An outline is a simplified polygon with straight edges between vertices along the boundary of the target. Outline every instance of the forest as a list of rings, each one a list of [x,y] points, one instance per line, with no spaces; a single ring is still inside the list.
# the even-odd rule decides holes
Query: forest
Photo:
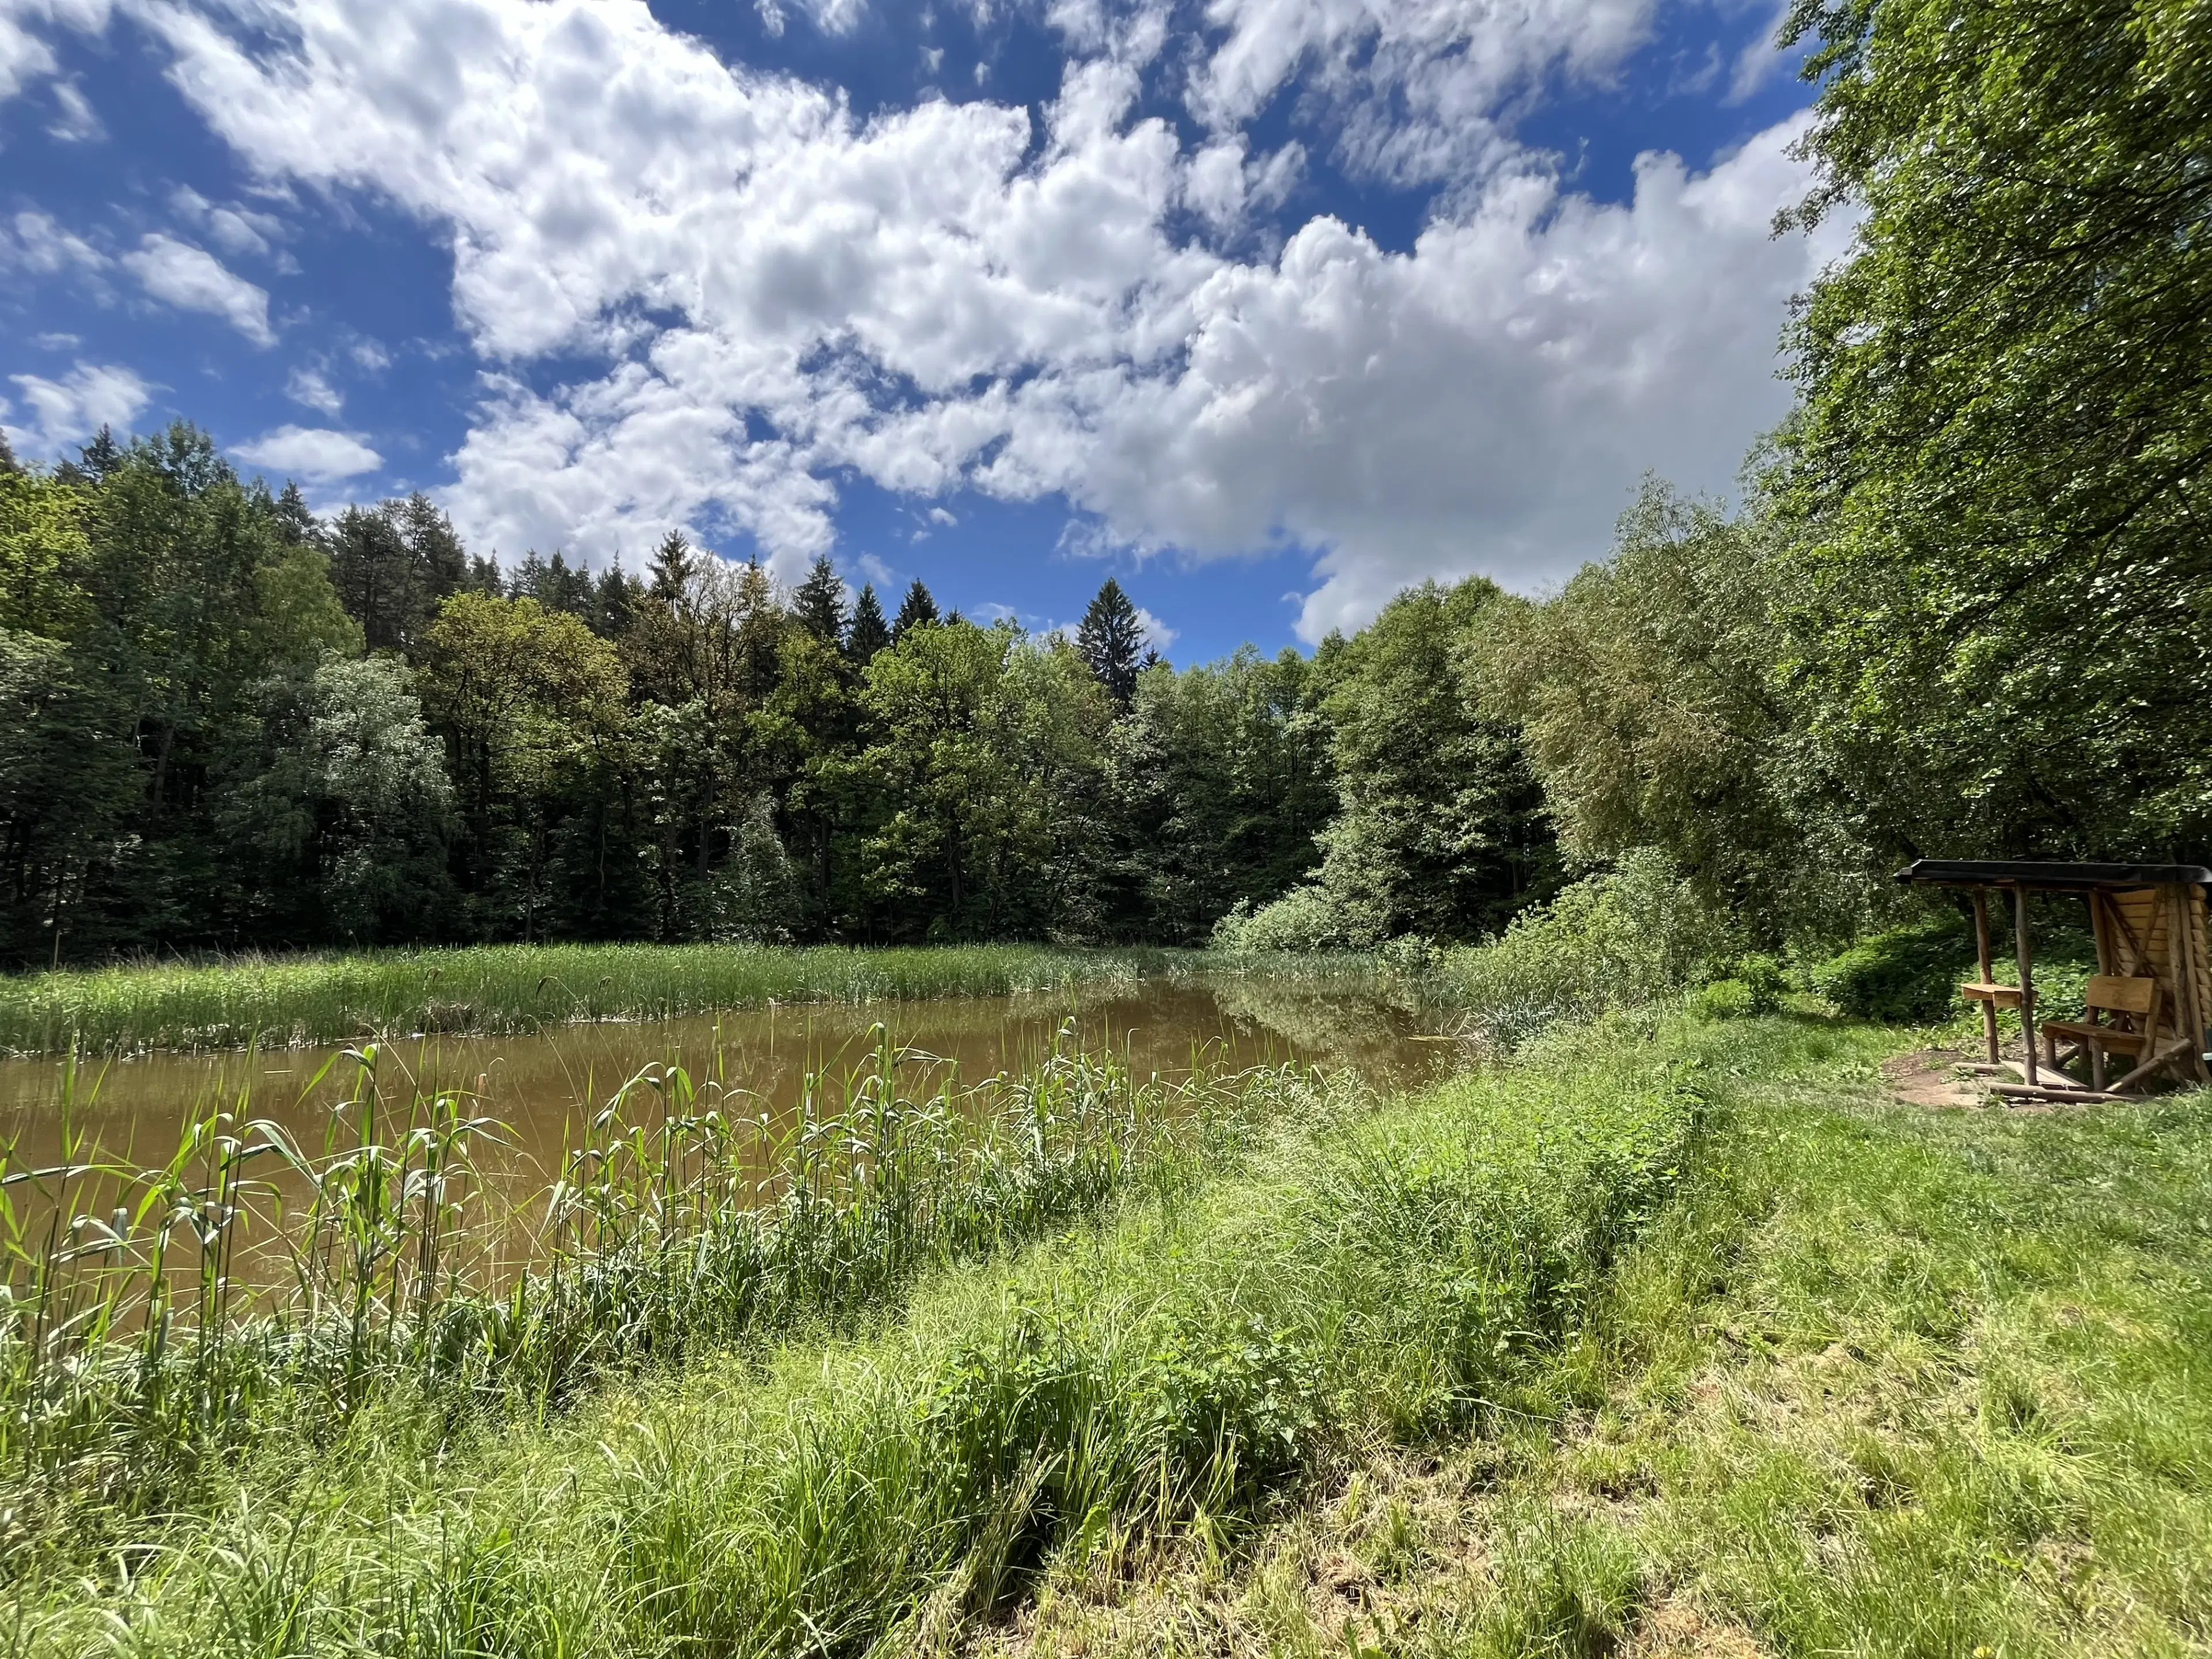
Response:
[[[1073,640],[944,614],[920,581],[901,598],[848,590],[826,560],[793,588],[671,534],[637,572],[471,550],[422,495],[314,516],[295,486],[243,477],[188,423],[124,441],[106,431],[58,467],[0,465],[0,958],[24,966],[240,948],[552,940],[1154,943],[1305,948],[1482,939],[1577,876],[1651,848],[1754,946],[1849,939],[1887,913],[1887,870],[1915,854],[2197,859],[2212,830],[2212,560],[2200,517],[2212,425],[2201,107],[2206,57],[2187,8],[2123,27],[2098,7],[2035,30],[1990,7],[1953,30],[1899,24],[1876,66],[1869,8],[1802,3],[1788,27],[1826,88],[1805,143],[1823,182],[1777,231],[1857,215],[1856,249],[1804,295],[1784,340],[1796,408],[1747,460],[1732,505],[1646,481],[1610,549],[1553,595],[1523,598],[1480,578],[1407,590],[1358,633],[1269,659],[1251,650],[1180,672],[1148,651],[1133,604],[1109,579]]]

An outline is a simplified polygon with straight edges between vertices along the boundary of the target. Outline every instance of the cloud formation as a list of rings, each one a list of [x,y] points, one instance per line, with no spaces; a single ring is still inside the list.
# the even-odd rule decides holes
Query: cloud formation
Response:
[[[383,465],[383,456],[357,437],[340,431],[287,424],[249,442],[234,446],[232,452],[241,459],[268,472],[320,484],[337,482],[374,471]]]
[[[36,421],[29,427],[9,425],[5,428],[10,443],[27,458],[48,458],[92,436],[103,424],[125,434],[150,399],[150,389],[133,371],[118,365],[76,362],[69,374],[58,380],[25,373],[9,377]]]
[[[455,313],[486,365],[445,501],[477,545],[635,555],[670,528],[754,538],[784,575],[834,544],[837,480],[849,474],[924,499],[974,488],[1015,501],[1063,495],[1114,544],[1209,557],[1295,546],[1317,562],[1301,632],[1360,621],[1403,580],[1480,569],[1529,587],[1596,552],[1642,471],[1713,485],[1784,404],[1772,356],[1784,302],[1833,247],[1770,239],[1771,215],[1804,187],[1782,126],[1700,173],[1668,155],[1641,159],[1632,201],[1607,206],[1572,193],[1510,136],[1514,100],[1550,74],[1601,81],[1649,33],[1650,0],[1213,0],[1200,56],[1166,56],[1164,13],[1061,3],[1054,13],[1079,51],[1044,111],[933,100],[861,121],[834,91],[727,64],[632,0],[266,0],[252,12],[137,0],[186,98],[263,181],[376,195],[451,240]],[[1331,217],[1279,227],[1255,256],[1243,229],[1276,212],[1304,163],[1298,145],[1255,154],[1242,127],[1297,83],[1312,94],[1339,165],[1389,182],[1442,186],[1429,229],[1396,252]],[[155,234],[123,260],[157,297],[216,314],[265,343],[268,295],[192,244]],[[1165,76],[1211,130],[1194,145],[1139,102]],[[206,234],[241,250],[266,229],[195,210]],[[805,7],[817,27],[851,27],[858,5]]]
[[[264,289],[230,271],[213,256],[196,246],[161,233],[149,233],[137,250],[123,255],[118,262],[136,276],[150,297],[180,309],[204,313],[221,317],[255,344],[272,345],[276,337],[268,321],[268,295]]]

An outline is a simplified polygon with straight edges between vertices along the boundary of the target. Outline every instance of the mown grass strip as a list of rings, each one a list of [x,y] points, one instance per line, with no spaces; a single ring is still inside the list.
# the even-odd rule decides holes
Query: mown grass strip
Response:
[[[541,1431],[511,1434],[415,1483],[383,1455],[316,1504],[246,1499],[222,1522],[180,1531],[143,1576],[94,1600],[51,1599],[35,1623],[42,1645],[147,1652],[857,1653],[889,1637],[922,1635],[1005,1602],[1048,1559],[1132,1557],[1170,1537],[1233,1533],[1365,1444],[1477,1426],[1516,1413],[1517,1392],[1589,1315],[1626,1246],[1668,1205],[1698,1129],[1698,1097],[1677,1077],[1628,1053],[1565,1071],[1470,1077],[1324,1134],[1294,1136],[1241,1176],[995,1267],[951,1273],[889,1337],[787,1352],[763,1378],[739,1359],[696,1366],[673,1383],[620,1393]]]

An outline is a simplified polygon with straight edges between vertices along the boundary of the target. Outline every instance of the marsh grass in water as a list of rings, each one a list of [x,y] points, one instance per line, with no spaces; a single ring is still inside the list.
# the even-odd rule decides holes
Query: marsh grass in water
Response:
[[[412,1413],[431,1422],[544,1416],[605,1376],[801,1325],[836,1330],[884,1316],[929,1265],[1004,1249],[1094,1212],[1131,1187],[1170,1190],[1230,1152],[1259,1121],[1293,1110],[1321,1085],[1295,1066],[1231,1072],[1195,1054],[1188,1076],[1135,1078],[1114,1055],[1075,1052],[1069,1031],[1038,1066],[967,1086],[900,1050],[882,1028],[866,1060],[840,1073],[809,1073],[797,1113],[771,1117],[747,1097],[671,1065],[647,1067],[579,1123],[557,1177],[531,1212],[509,1215],[488,1195],[478,1165],[504,1135],[465,1091],[441,1087],[373,1046],[345,1054],[353,1085],[322,1146],[306,1147],[238,1097],[191,1125],[165,1166],[144,1171],[84,1158],[73,1129],[61,1161],[30,1168],[0,1160],[0,1223],[9,1279],[0,1313],[0,1559],[21,1571],[43,1550],[129,1545],[147,1518],[200,1505],[224,1461],[278,1445],[342,1440],[356,1416]],[[910,1094],[901,1079],[939,1077],[934,1091]]]
[[[886,949],[630,945],[556,945],[231,958],[198,963],[130,964],[0,978],[0,1052],[125,1054],[151,1048],[234,1048],[341,1042],[430,1031],[511,1034],[583,1020],[659,1018],[781,1002],[905,1000],[1127,984],[1164,969],[1172,958],[1162,951],[1074,951],[1012,945]]]
[[[902,1322],[873,1334],[810,1335],[771,1355],[726,1348],[433,1455],[395,1431],[337,1459],[315,1493],[245,1481],[162,1534],[162,1547],[122,1577],[44,1573],[25,1602],[24,1644],[38,1650],[267,1653],[859,1653],[880,1642],[935,1644],[1027,1591],[1048,1564],[1083,1560],[1131,1571],[1177,1540],[1232,1544],[1279,1504],[1379,1439],[1423,1438],[1517,1421],[1541,1403],[1526,1392],[1587,1317],[1621,1253],[1667,1206],[1698,1133],[1700,1096],[1668,1069],[1619,1054],[1557,1073],[1470,1077],[1366,1115],[1282,1073],[1268,1083],[1264,1139],[1206,1184],[1129,1185],[1108,1224],[932,1277]]]

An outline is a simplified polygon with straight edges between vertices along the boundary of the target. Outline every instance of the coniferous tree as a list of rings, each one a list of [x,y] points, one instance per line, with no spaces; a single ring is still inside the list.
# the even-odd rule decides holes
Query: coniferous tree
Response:
[[[653,597],[671,605],[680,600],[702,566],[681,530],[672,530],[656,547],[651,561],[650,590]]]
[[[288,481],[275,501],[275,513],[280,532],[290,545],[302,545],[317,542],[320,539],[321,525],[308,507],[295,482]]]
[[[1127,709],[1134,696],[1145,636],[1135,607],[1115,579],[1109,577],[1089,605],[1077,636],[1077,652],[1121,708]]]
[[[601,573],[593,594],[588,620],[595,633],[605,638],[616,639],[627,632],[638,599],[642,596],[642,586],[623,571],[618,552],[608,568]]]
[[[23,471],[6,438],[4,431],[0,431],[0,473],[19,473]]]
[[[896,645],[915,627],[937,624],[941,619],[933,595],[918,577],[911,585],[890,627],[890,641]]]
[[[792,612],[799,623],[818,638],[833,644],[842,644],[847,625],[843,586],[827,556],[817,557],[807,577],[793,595]]]
[[[125,452],[116,441],[110,427],[103,422],[89,443],[82,447],[80,451],[82,470],[96,482],[103,480],[122,463]]]
[[[854,665],[863,667],[891,642],[891,631],[871,583],[865,585],[855,605],[846,641],[847,656]]]

